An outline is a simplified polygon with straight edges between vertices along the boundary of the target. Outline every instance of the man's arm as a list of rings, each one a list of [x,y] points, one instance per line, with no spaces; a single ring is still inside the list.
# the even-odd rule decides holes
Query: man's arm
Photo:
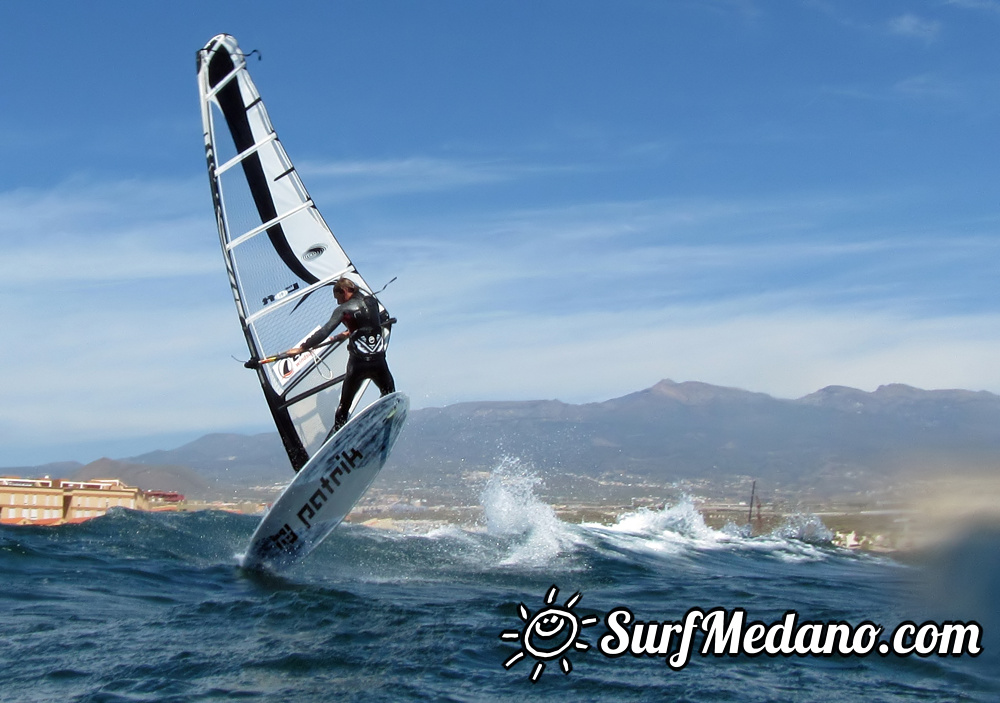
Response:
[[[344,315],[344,305],[339,305],[333,312],[329,320],[318,330],[311,335],[298,346],[287,350],[286,354],[291,355],[299,354],[316,346],[326,339],[333,331],[336,327],[340,325]],[[341,341],[349,337],[349,331],[344,331],[334,337],[334,341]]]
[[[322,329],[318,331],[299,346],[290,349],[285,353],[289,355],[295,355],[300,354],[316,346],[328,336],[328,333],[320,336]],[[346,330],[332,337],[333,342],[339,342],[347,339],[351,334]]]

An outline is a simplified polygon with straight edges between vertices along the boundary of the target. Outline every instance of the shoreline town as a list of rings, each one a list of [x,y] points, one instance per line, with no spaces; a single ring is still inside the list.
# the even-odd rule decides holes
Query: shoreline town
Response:
[[[854,550],[878,552],[904,552],[924,547],[947,537],[919,506],[901,504],[872,506],[824,504],[806,509],[756,503],[752,510],[746,501],[688,498],[692,508],[699,514],[707,527],[716,530],[735,528],[745,536],[789,535],[808,540],[828,541],[837,546]],[[213,510],[254,515],[264,514],[269,506],[270,499],[190,500],[180,493],[160,490],[144,490],[112,477],[81,480],[0,476],[0,524],[50,526],[81,523],[102,516],[113,508],[155,512],[189,512]],[[355,507],[346,521],[378,529],[423,533],[449,524],[473,528],[484,525],[484,507],[455,501],[435,506],[426,500],[408,501],[398,494],[375,490]],[[639,498],[624,502],[566,502],[550,499],[545,503],[562,522],[614,524],[621,516],[639,510],[663,510],[665,501]]]
[[[145,511],[177,510],[184,502],[185,496],[171,491],[146,491],[127,485],[118,478],[97,478],[84,481],[66,479],[8,477],[0,477],[0,524],[25,525],[54,525],[78,523],[102,516],[115,507]]]

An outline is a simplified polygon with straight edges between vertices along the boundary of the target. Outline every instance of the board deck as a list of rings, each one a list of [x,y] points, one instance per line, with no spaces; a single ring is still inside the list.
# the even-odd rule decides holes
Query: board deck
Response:
[[[366,491],[385,463],[404,423],[409,407],[409,400],[405,394],[397,392],[383,397],[351,418],[303,467],[274,503],[255,531],[241,564],[245,569],[278,571],[287,568],[307,555],[321,543],[346,516]]]

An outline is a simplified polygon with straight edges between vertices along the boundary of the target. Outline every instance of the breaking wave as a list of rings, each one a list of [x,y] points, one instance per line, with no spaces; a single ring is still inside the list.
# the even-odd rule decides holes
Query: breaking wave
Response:
[[[793,515],[769,534],[751,536],[738,526],[728,525],[720,530],[707,525],[691,497],[658,509],[642,508],[621,514],[613,524],[564,522],[537,494],[545,484],[535,469],[516,458],[506,457],[497,463],[481,493],[482,519],[477,525],[450,525],[423,532],[412,525],[403,525],[403,531],[393,532],[350,526],[330,539],[376,540],[400,545],[397,562],[409,562],[408,554],[422,553],[418,564],[409,564],[408,578],[446,564],[462,564],[465,568],[485,574],[498,570],[544,571],[565,573],[598,568],[606,560],[623,561],[657,559],[673,559],[686,564],[712,553],[728,553],[738,557],[753,558],[765,557],[787,562],[814,561],[842,558],[857,558],[857,554],[833,546],[833,533],[814,515]]]
[[[403,521],[395,531],[344,523],[311,557],[290,572],[302,575],[335,572],[346,577],[380,579],[436,579],[442,570],[458,569],[469,575],[509,570],[567,573],[596,568],[605,560],[681,559],[687,561],[715,552],[772,557],[787,561],[818,560],[857,555],[831,545],[832,532],[815,516],[795,515],[769,534],[751,537],[731,525],[719,530],[707,525],[691,498],[657,509],[643,508],[621,514],[612,525],[564,522],[537,494],[544,482],[534,469],[515,458],[506,457],[497,464],[481,493],[482,520],[476,525],[444,525],[430,530]],[[258,517],[208,511],[192,513],[145,513],[115,509],[106,516],[82,524],[51,528],[25,528],[29,533],[37,530],[57,553],[63,541],[74,543],[66,559],[80,558],[79,541],[102,546],[93,552],[106,554],[109,559],[148,560],[216,566],[235,566],[257,522]],[[7,538],[0,542],[0,552],[10,554],[20,548]]]
[[[571,593],[580,594],[579,613],[597,616],[624,605],[644,619],[676,619],[690,608],[745,607],[753,618],[771,622],[793,608],[805,618],[891,624],[905,618],[921,623],[931,610],[911,600],[926,572],[831,546],[828,531],[815,516],[796,516],[770,534],[750,537],[737,529],[708,527],[691,499],[657,509],[629,510],[611,524],[565,522],[539,495],[543,482],[533,468],[508,458],[498,464],[481,493],[482,519],[475,525],[447,525],[427,532],[401,521],[393,530],[344,523],[301,564],[279,576],[243,573],[236,561],[260,518],[219,512],[157,514],[118,510],[86,523],[45,528],[0,526],[0,566],[6,577],[0,596],[5,626],[0,662],[17,701],[86,700],[327,700],[362,701],[481,700],[483,690],[497,691],[496,700],[524,700],[525,668],[506,671],[501,664],[513,654],[498,634],[524,625],[521,606],[535,612],[555,584],[564,603]],[[831,700],[851,700],[873,680],[886,681],[904,693],[879,700],[912,700],[911,689],[927,700],[994,700],[995,639],[980,659],[955,661],[842,660],[735,660],[695,662],[697,676],[664,675],[663,663],[643,658],[606,659],[591,652],[575,652],[572,677],[546,673],[536,689],[551,696],[619,700],[638,689],[664,699],[733,700],[746,696],[746,681],[752,678],[763,699],[784,699],[794,693],[787,681],[804,677]],[[953,551],[941,568],[941,587],[952,597],[982,569],[983,555],[996,554],[992,536],[956,564]],[[970,592],[959,610],[946,605],[940,617],[981,613],[993,601]]]
[[[552,507],[541,501],[534,493],[542,480],[530,469],[514,458],[505,458],[493,472],[481,496],[487,535],[496,538],[507,545],[507,555],[499,562],[506,565],[547,566],[554,559],[574,549],[579,541],[573,528],[559,519]]]

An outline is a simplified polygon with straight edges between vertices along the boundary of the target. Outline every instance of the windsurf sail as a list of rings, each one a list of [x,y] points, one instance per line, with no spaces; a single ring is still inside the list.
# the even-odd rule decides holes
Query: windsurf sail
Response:
[[[219,34],[198,52],[198,75],[207,164],[219,234],[239,317],[252,359],[265,359],[298,345],[328,320],[335,304],[329,286],[346,275],[366,293],[372,290],[359,274],[319,212],[277,136],[247,67],[247,58],[231,35]],[[330,344],[296,357],[258,366],[257,375],[294,470],[298,471],[331,435],[347,359],[347,350],[341,344]],[[388,343],[389,322],[382,333]]]

